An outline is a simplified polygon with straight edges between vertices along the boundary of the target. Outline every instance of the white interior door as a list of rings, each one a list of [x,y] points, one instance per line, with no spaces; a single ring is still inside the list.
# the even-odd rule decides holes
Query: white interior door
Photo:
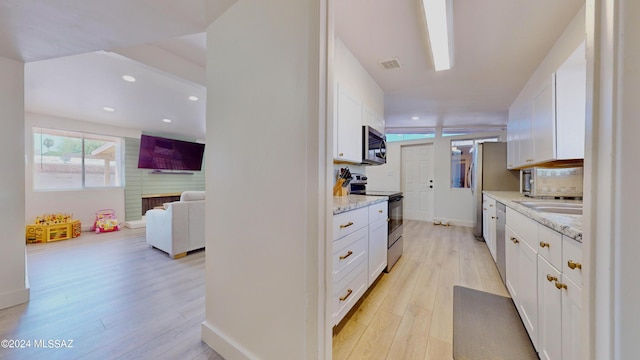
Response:
[[[424,144],[426,145],[403,146],[401,155],[402,159],[402,190],[404,194],[404,207],[403,217],[412,220],[433,221],[434,198],[433,194],[434,188],[434,156],[432,144]]]

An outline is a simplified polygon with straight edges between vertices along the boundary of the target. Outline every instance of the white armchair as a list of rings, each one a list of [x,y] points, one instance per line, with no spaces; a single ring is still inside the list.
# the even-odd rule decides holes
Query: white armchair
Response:
[[[205,247],[205,191],[186,191],[181,194],[180,201],[165,204],[165,209],[151,209],[146,212],[146,241],[151,246],[168,253],[170,257],[175,259],[185,256],[187,252]]]

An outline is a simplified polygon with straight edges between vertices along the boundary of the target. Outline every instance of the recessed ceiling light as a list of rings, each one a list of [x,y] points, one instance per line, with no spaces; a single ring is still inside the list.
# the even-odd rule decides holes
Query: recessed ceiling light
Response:
[[[128,82],[135,82],[136,80],[136,78],[130,75],[125,75],[121,77],[124,78],[122,79]]]
[[[415,116],[411,117],[411,120],[419,120],[419,117],[418,116]]]
[[[194,95],[190,96],[189,97],[188,99],[192,101],[197,101],[198,99],[198,97],[196,96],[192,96]]]
[[[165,118],[161,120],[166,123],[171,123],[172,121],[171,119]]]
[[[109,112],[114,112],[115,110],[114,108],[105,106],[104,105],[103,110]]]

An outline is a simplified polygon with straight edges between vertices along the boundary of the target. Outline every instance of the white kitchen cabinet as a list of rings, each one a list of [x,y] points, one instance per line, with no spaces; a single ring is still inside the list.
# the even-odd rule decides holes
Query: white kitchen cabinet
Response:
[[[375,204],[369,206],[369,217],[368,260],[368,287],[372,284],[387,266],[387,252],[388,230],[388,202],[384,202]]]
[[[582,244],[547,227],[508,207],[507,214],[505,255],[506,257],[506,284],[525,327],[541,359],[549,360],[580,359],[582,354],[581,338]]]
[[[495,262],[497,261],[496,258],[497,251],[496,246],[496,224],[497,220],[496,207],[496,200],[488,196],[483,195],[483,237],[492,256]]]
[[[539,328],[538,349],[540,359],[545,360],[557,360],[562,359],[562,292],[556,288],[556,281],[562,281],[562,276],[559,270],[553,266],[541,256],[539,256],[538,263],[538,324]]]
[[[338,83],[336,91],[336,108],[334,129],[335,133],[334,159],[358,164],[362,162],[362,127],[363,121],[362,117],[363,113],[361,101],[347,90],[342,84]]]
[[[333,282],[332,306],[332,318],[334,325],[338,324],[385,268],[387,264],[388,202],[384,201],[364,207],[334,215],[333,220],[332,265]]]
[[[505,247],[507,288],[511,294],[516,307],[535,348],[537,349],[538,323],[538,303],[537,294],[538,276],[537,263],[538,223],[510,208],[507,208],[506,231],[506,243]]]
[[[519,158],[518,127],[519,123],[510,119],[507,125],[507,168],[512,170],[515,166]]]
[[[559,68],[556,72],[555,85],[556,89],[555,93],[556,99],[556,125],[557,137],[560,141],[556,143],[557,158],[562,159],[579,159],[584,158],[585,138],[586,81],[586,61],[585,42],[582,43]]]
[[[556,126],[554,89],[555,75],[552,74],[543,85],[539,92],[534,96],[533,101],[532,142],[532,161],[538,163],[555,160],[555,130]]]
[[[512,120],[516,122],[515,126],[517,133],[515,138],[516,144],[514,145],[515,153],[515,167],[520,167],[534,162],[533,153],[532,128],[533,106],[532,102],[527,102],[522,109],[516,113],[516,117]]]
[[[513,230],[508,226],[505,227],[505,246],[506,286],[513,300],[514,304],[516,307],[520,300],[519,291],[520,286],[519,285],[520,278],[518,274],[520,250],[519,249],[519,245],[520,241]],[[507,214],[507,221],[509,218],[509,214]]]
[[[519,278],[518,282],[519,286],[519,302],[517,306],[525,327],[528,332],[534,346],[537,350],[538,326],[538,302],[537,289],[538,279],[537,266],[537,251],[529,245],[526,241],[519,242],[518,272]]]
[[[377,278],[387,266],[387,255],[388,223],[385,218],[384,220],[379,220],[369,225],[369,240],[368,277],[368,281],[367,285],[370,286]]]
[[[363,104],[362,109],[363,113],[362,118],[362,125],[367,125],[375,129],[384,135],[385,131],[385,125],[383,117],[367,106]]]
[[[562,290],[562,355],[561,359],[566,360],[578,360],[583,359],[582,352],[582,343],[581,339],[582,333],[582,299],[582,288],[574,283],[569,279],[563,277],[563,284],[567,287]]]
[[[539,325],[539,354],[541,359],[568,359],[572,360],[582,359],[581,332],[581,321],[582,317],[581,308],[582,287],[573,281],[576,273],[566,271],[574,269],[566,269],[561,272],[541,255],[539,255],[538,266],[539,266],[538,291]],[[567,252],[571,255],[573,248],[581,248],[581,244],[563,236],[562,253]],[[581,273],[577,279],[581,283]]]
[[[507,129],[508,153],[507,167],[511,169],[531,166],[557,160],[580,159],[584,158],[585,116],[586,100],[586,71],[585,46],[583,42],[556,71],[548,76],[531,98],[523,101],[519,107],[510,109]]]

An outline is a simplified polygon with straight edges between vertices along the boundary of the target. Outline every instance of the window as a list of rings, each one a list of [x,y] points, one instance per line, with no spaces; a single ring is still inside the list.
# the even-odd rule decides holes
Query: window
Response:
[[[122,138],[40,128],[33,128],[33,147],[34,151],[33,168],[33,187],[37,190],[63,190],[89,188],[114,187],[122,186]]]
[[[497,142],[499,138],[495,137],[490,138],[459,140],[451,140],[451,188],[470,188],[470,180],[469,173],[471,165],[474,147],[476,145],[483,142]]]
[[[433,138],[436,136],[433,134],[386,134],[386,141],[389,142],[401,141],[412,140],[425,139],[429,138]]]

